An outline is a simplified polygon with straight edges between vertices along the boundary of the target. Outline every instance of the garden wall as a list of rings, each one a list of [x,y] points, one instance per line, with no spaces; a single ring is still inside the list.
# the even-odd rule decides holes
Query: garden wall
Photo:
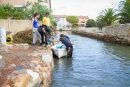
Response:
[[[20,31],[22,31],[26,30],[31,29],[31,20],[12,20],[6,19],[8,20],[2,19],[0,21],[0,27],[4,27],[6,30],[7,31],[11,31],[12,32],[11,35],[13,35]]]

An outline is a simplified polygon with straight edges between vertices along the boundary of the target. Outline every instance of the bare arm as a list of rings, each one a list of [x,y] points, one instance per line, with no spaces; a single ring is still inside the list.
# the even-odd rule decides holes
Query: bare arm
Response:
[[[61,42],[58,40],[52,40],[52,42]]]

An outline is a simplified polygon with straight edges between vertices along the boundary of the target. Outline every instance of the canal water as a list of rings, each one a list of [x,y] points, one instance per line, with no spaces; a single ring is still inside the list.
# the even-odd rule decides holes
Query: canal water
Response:
[[[54,60],[55,67],[54,74],[52,80],[51,87],[130,87],[130,47],[128,46],[124,46],[112,43],[104,42],[97,40],[73,34],[70,32],[57,32],[56,35],[57,35],[56,38],[59,37],[60,34],[63,33],[67,35],[71,38],[71,40],[75,46],[74,50],[73,59],[74,60],[67,60],[66,57],[59,59],[55,57]]]

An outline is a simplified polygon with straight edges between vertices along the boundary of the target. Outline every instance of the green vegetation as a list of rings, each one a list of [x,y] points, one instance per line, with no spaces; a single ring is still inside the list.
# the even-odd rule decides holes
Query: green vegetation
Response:
[[[119,5],[119,9],[120,13],[119,12],[120,17],[119,22],[124,24],[125,23],[130,23],[130,0],[124,0],[126,1],[121,1]]]
[[[103,23],[102,22],[106,23],[107,26],[113,25],[111,24],[116,21],[117,19],[118,21],[118,17],[117,10],[116,10],[112,8],[107,8],[109,9],[102,10],[97,18],[98,22],[99,22]]]
[[[76,16],[68,16],[66,19],[67,21],[73,25],[78,23],[79,20],[78,19]]]
[[[96,23],[95,20],[91,19],[89,19],[86,24],[86,27],[96,27]]]
[[[101,30],[103,28],[101,27],[110,26],[116,24],[118,24],[118,22],[122,24],[129,23],[130,23],[130,0],[124,0],[120,1],[119,5],[118,10],[111,8],[106,9],[101,11],[99,15],[96,20],[97,28],[98,26]]]
[[[8,19],[9,17],[13,19],[23,19],[24,17],[24,10],[21,8],[16,8],[9,4],[4,5],[3,3],[1,6],[0,4],[0,19]]]
[[[53,16],[51,14],[52,14],[52,10],[50,9],[46,6],[41,5],[42,0],[38,0],[38,2],[30,3],[32,2],[27,1],[27,2],[23,7],[25,10],[25,17],[26,19],[30,19],[34,16],[32,15],[36,13],[36,12],[40,14],[40,16],[39,20],[43,20],[41,19],[45,16],[46,12],[49,12],[50,13],[50,19],[53,19]]]
[[[16,7],[13,7],[13,6],[9,4],[5,4],[4,6],[4,4],[0,5],[0,19],[8,19],[10,17],[12,19],[21,20],[28,19],[26,20],[31,20],[33,16],[36,12],[40,14],[40,16],[39,20],[43,20],[41,19],[45,16],[46,12],[49,12],[50,13],[50,17],[49,15],[52,25],[53,26],[57,26],[56,22],[55,22],[53,17],[52,14],[52,10],[50,9],[46,6],[41,5],[42,0],[38,0],[38,2],[30,3],[32,2],[27,1],[27,2],[24,6],[20,8]]]

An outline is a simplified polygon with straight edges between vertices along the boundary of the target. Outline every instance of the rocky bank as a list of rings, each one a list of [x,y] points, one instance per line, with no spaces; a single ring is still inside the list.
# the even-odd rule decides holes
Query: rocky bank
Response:
[[[8,50],[5,52],[0,52],[0,83],[0,87],[48,87],[50,82],[51,82],[51,78],[53,73],[54,66],[52,52],[50,48],[51,47],[46,47],[48,48],[38,46],[36,47],[30,46],[27,44],[15,44],[11,45],[7,45]]]
[[[97,39],[110,42],[118,43],[119,44],[130,45],[130,39],[128,38],[124,38],[117,36],[105,33],[107,34],[102,33],[104,32],[87,32],[83,30],[72,30],[73,33],[76,34],[82,35],[88,37]],[[109,30],[105,31],[108,32],[108,31]],[[110,31],[109,32],[110,34]],[[111,32],[112,32],[112,31],[111,30]],[[128,34],[129,34],[129,33],[128,32]],[[127,34],[127,36],[128,36],[128,35]]]

